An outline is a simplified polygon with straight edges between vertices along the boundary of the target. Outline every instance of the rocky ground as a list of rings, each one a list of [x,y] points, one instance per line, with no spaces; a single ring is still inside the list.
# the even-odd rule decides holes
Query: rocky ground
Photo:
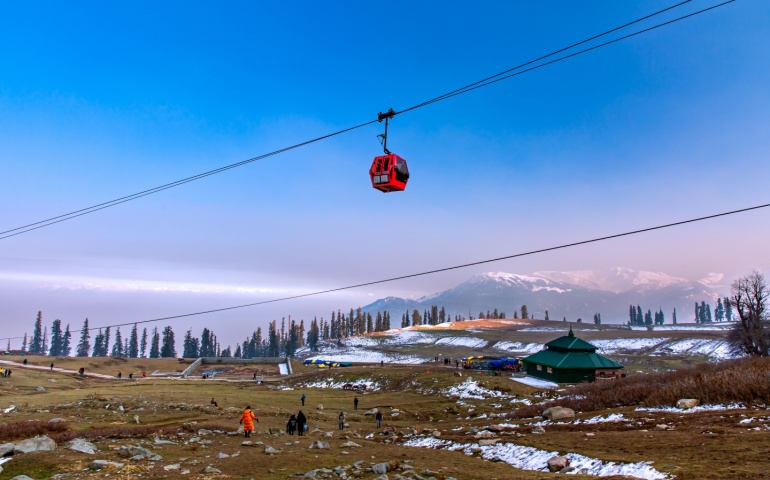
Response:
[[[297,375],[271,385],[239,384],[193,380],[142,379],[129,382],[97,378],[81,378],[58,372],[16,369],[11,379],[0,378],[0,453],[4,462],[0,480],[25,475],[33,479],[56,478],[263,478],[462,479],[557,478],[567,472],[577,478],[769,478],[770,412],[764,405],[706,405],[658,408],[630,406],[595,412],[548,412],[546,416],[512,420],[508,414],[517,408],[559,398],[561,391],[536,389],[505,377],[455,376],[456,371],[440,365],[361,367],[328,371],[300,367]],[[251,404],[260,420],[251,439],[238,432],[238,419],[244,406]],[[309,419],[309,431],[302,437],[285,434],[285,420],[301,409]],[[369,384],[369,393],[359,395],[359,410],[352,410],[355,393],[338,388],[348,382]],[[384,411],[383,426],[375,429],[374,408]],[[346,429],[339,432],[336,419],[341,411],[346,413]],[[307,398],[304,408],[299,400],[303,392]]]

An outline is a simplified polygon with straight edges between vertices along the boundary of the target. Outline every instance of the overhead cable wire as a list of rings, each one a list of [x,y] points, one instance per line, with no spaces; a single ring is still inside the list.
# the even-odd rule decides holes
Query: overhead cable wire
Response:
[[[113,327],[129,326],[184,318],[228,311],[309,297],[398,281],[481,265],[575,247],[669,228],[757,210],[770,207],[770,203],[759,205],[725,212],[649,227],[554,246],[483,260],[393,277],[307,293],[233,306],[145,320],[89,328],[89,331]],[[20,339],[24,337],[1,337],[0,341]]]
[[[622,25],[519,65],[429,100],[393,113],[396,115],[412,111],[437,102],[490,85],[509,78],[618,42],[717,8],[737,0],[730,0],[671,20],[619,38],[537,65],[516,73],[505,75],[511,72],[566,51],[578,46],[679,7],[692,1],[687,0]],[[43,220],[0,232],[0,240],[12,237],[92,213],[204,178],[314,143],[376,123],[378,118],[357,125],[245,160],[129,195],[70,212]]]

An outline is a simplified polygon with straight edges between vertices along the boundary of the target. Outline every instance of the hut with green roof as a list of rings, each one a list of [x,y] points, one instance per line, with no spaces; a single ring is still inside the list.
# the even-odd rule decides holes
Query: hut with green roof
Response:
[[[614,379],[624,375],[620,373],[624,366],[608,358],[596,353],[597,347],[575,336],[570,326],[568,335],[560,337],[546,344],[544,349],[523,359],[527,375],[558,383],[571,383],[592,382],[596,380]]]

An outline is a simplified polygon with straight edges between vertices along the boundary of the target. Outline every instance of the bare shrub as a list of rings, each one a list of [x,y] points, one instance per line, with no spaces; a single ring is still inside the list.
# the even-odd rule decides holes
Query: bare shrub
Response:
[[[588,383],[576,385],[567,389],[563,398],[520,408],[507,415],[512,418],[525,418],[539,416],[544,409],[553,406],[562,406],[585,412],[625,406],[641,405],[646,406],[673,406],[679,398],[697,398],[703,403],[725,403],[770,404],[770,383],[768,379],[770,372],[770,359],[754,357],[711,364],[704,364],[688,369],[635,376],[611,382]]]
[[[71,427],[65,423],[50,423],[42,421],[17,421],[0,425],[0,440],[5,440],[23,438],[28,438],[40,435],[50,435],[53,433],[65,432]]]

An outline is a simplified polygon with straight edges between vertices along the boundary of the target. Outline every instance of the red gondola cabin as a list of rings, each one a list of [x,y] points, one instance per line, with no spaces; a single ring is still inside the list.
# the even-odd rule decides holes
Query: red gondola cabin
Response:
[[[402,158],[395,154],[386,155],[375,157],[370,170],[370,176],[373,188],[377,189],[385,193],[395,191],[403,191],[406,187],[409,177],[409,173],[406,161]]]

